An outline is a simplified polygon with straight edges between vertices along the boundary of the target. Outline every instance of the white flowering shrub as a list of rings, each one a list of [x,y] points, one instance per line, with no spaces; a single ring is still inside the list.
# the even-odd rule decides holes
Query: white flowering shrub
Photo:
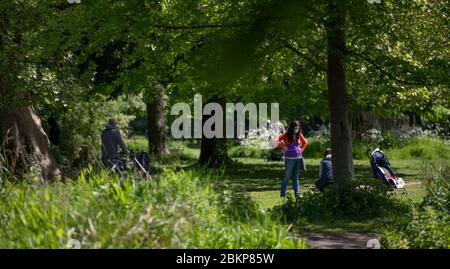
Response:
[[[425,129],[417,126],[405,129],[393,129],[390,131],[392,135],[403,141],[410,139],[414,137],[423,136],[448,139],[450,134],[446,134],[444,128],[437,124],[431,124]]]
[[[382,144],[382,143],[384,139],[382,135],[381,131],[380,131],[376,129],[370,129],[362,133],[361,137],[363,142],[369,143],[370,144],[374,144],[378,145]]]
[[[240,144],[245,147],[249,147],[263,149],[271,149],[275,147],[273,141],[280,135],[279,131],[272,129],[261,128],[257,129],[249,130],[247,137],[248,138],[242,139]]]
[[[277,146],[276,140],[279,135],[284,131],[283,125],[278,122],[270,125],[268,129],[264,128],[252,129],[247,132],[247,136],[239,141],[239,146],[230,148],[229,153],[230,157],[247,157],[262,158],[266,158],[270,155],[270,151]]]

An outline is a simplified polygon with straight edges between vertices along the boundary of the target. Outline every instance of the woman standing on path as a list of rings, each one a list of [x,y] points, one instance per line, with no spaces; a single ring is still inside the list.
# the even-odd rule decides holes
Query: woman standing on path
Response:
[[[293,185],[294,191],[296,198],[300,198],[300,194],[298,182],[298,178],[301,167],[304,167],[304,162],[303,158],[302,153],[305,149],[307,145],[307,141],[301,132],[300,122],[294,119],[290,124],[286,132],[282,134],[274,141],[276,146],[284,150],[285,168],[284,174],[282,182],[281,187],[280,197],[285,197],[286,193],[287,185],[288,181],[292,176],[293,180]]]

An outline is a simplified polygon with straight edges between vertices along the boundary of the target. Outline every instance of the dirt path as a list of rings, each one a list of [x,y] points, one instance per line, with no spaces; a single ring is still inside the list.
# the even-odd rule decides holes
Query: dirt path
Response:
[[[370,246],[374,246],[369,248],[377,248],[378,241],[379,237],[375,234],[367,233],[356,233],[352,232],[344,235],[339,235],[324,233],[314,233],[306,233],[304,236],[308,238],[308,243],[310,248],[323,249],[368,249],[368,241]],[[375,243],[375,246],[371,245]]]
[[[406,186],[419,185],[421,185],[422,182],[419,180],[410,180],[405,182],[406,184]]]

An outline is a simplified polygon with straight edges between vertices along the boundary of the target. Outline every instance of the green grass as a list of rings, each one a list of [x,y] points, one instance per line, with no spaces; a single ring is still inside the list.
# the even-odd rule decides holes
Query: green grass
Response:
[[[437,161],[427,161],[422,164],[422,180],[424,196],[421,203],[414,206],[411,214],[404,218],[395,219],[388,223],[382,227],[381,236],[382,246],[386,248],[424,248],[428,249],[433,248],[450,248],[450,213],[450,186],[449,182],[450,168],[450,164],[448,160]]]
[[[252,199],[264,210],[272,208],[282,202],[282,199],[279,197],[280,193],[278,189],[273,191],[267,191],[257,192],[259,191],[250,192]],[[419,182],[414,182],[415,184],[407,187],[408,195],[399,195],[398,198],[406,201],[410,201],[414,203],[419,203],[422,199],[424,194],[424,190]],[[300,189],[302,194],[306,192],[311,191],[305,187]]]
[[[237,187],[249,192],[255,201],[264,209],[271,208],[281,201],[279,194],[280,187],[284,169],[284,162],[269,162],[261,159],[251,158],[235,158],[239,163],[226,170],[227,180],[231,182],[233,186]],[[405,179],[406,183],[411,185],[408,189],[410,194],[408,197],[414,202],[420,202],[422,195],[420,184],[420,178],[419,174],[421,165],[421,161],[417,160],[399,160],[397,161],[392,161],[393,168],[398,175]],[[299,180],[301,193],[310,191],[318,177],[320,159],[307,159],[307,171],[300,174]],[[354,160],[356,178],[373,178],[368,160]],[[288,191],[292,192],[292,183],[291,180],[288,186]]]
[[[87,182],[82,176],[75,181],[53,183],[45,186],[35,184],[2,182],[1,188],[0,211],[1,217],[0,248],[64,248],[69,239],[78,239],[84,248],[305,248],[305,242],[288,234],[288,227],[275,222],[260,212],[253,202],[245,196],[225,189],[217,188],[221,174],[197,170],[175,172],[167,170],[150,181],[141,182],[134,186],[129,179],[122,187],[116,184],[117,178],[108,177],[104,172],[93,174]]]
[[[161,169],[167,168],[176,169],[189,167],[196,163],[198,159],[200,151],[200,143],[193,141],[189,141],[173,140],[169,142],[169,147],[170,155],[163,157],[157,157],[153,156],[152,159],[153,164],[158,168]],[[130,139],[125,139],[125,142],[130,150],[135,152],[142,151],[148,151],[148,140],[143,136],[135,136]]]
[[[238,157],[232,158],[237,162],[226,169],[222,182],[226,185],[222,188],[231,188],[235,191],[248,194],[251,198],[262,210],[266,211],[283,202],[279,196],[280,186],[284,168],[284,162],[267,161],[256,154],[252,151],[249,156],[256,156],[258,157]],[[407,184],[408,195],[397,195],[398,198],[414,204],[420,203],[422,199],[424,192],[420,183],[420,171],[423,161],[419,158],[413,159],[393,158],[389,155],[393,169],[400,177],[404,178]],[[361,222],[335,219],[333,222],[328,222],[301,223],[301,225],[294,226],[294,230],[331,232],[336,233],[344,233],[348,231],[378,231],[379,223],[372,221]],[[318,177],[318,173],[320,158],[307,158],[307,171],[300,175],[300,189],[303,194],[310,191]],[[189,152],[192,159],[182,159],[175,165],[186,167],[194,163],[199,153],[199,144],[195,144],[186,142],[172,141],[176,148],[180,148],[174,153],[182,153]],[[370,167],[369,162],[362,153],[362,160],[354,160],[356,178],[363,179],[373,179],[372,173]],[[235,156],[241,154],[247,156],[246,150],[233,151]],[[288,192],[292,192],[292,183],[290,182],[288,186]],[[176,157],[176,160],[181,158]]]
[[[284,168],[284,162],[272,162],[266,161],[267,152],[263,150],[242,148],[238,146],[231,146],[229,152],[236,162],[226,169],[220,184],[215,188],[230,189],[248,196],[265,212],[284,202],[279,196],[280,186]],[[384,149],[390,160],[393,169],[400,177],[404,178],[407,184],[408,195],[400,195],[394,196],[412,205],[420,204],[425,193],[424,187],[421,183],[421,171],[424,160],[436,161],[446,157],[449,152],[448,141],[441,140],[435,138],[419,137],[406,142],[396,148]],[[319,220],[309,221],[303,219],[292,226],[292,233],[297,234],[308,232],[321,232],[337,234],[344,234],[348,232],[362,232],[381,233],[381,227],[385,227],[385,223],[391,220],[382,218],[363,221],[358,221],[346,219]],[[308,150],[311,154],[306,154],[307,171],[300,175],[300,189],[303,195],[311,190],[318,176],[320,157],[325,146],[319,141],[311,141]],[[163,165],[174,165],[180,167],[188,167],[197,161],[199,154],[199,143],[172,141],[172,158]],[[365,154],[366,146],[360,143],[355,143],[354,156],[355,176],[359,179],[374,179],[367,159]],[[292,192],[292,182],[288,186],[288,191]],[[399,217],[404,216],[405,212],[398,212]]]
[[[236,189],[250,194],[251,198],[258,204],[261,209],[267,211],[277,205],[280,205],[283,201],[279,196],[280,187],[284,169],[284,162],[271,162],[258,158],[235,158],[236,164],[226,169],[224,181],[228,184]],[[337,219],[330,221],[330,220],[296,223],[293,227],[293,231],[297,233],[310,232],[322,232],[338,234],[343,234],[347,232],[379,232],[380,220],[358,221]],[[392,160],[391,163],[394,170],[399,176],[403,177],[408,185],[408,195],[397,195],[398,199],[404,200],[415,204],[419,203],[422,199],[424,192],[421,186],[420,177],[420,169],[422,161],[418,160]],[[314,183],[317,179],[320,159],[307,159],[307,171],[301,174],[299,178],[300,190],[303,195],[307,192],[311,191]],[[368,160],[354,160],[356,178],[374,180]],[[292,186],[292,181],[290,181],[288,187],[288,192],[293,193]],[[398,215],[402,215],[401,211]]]
[[[176,248],[192,247],[207,248],[303,248],[306,244],[293,238],[294,234],[310,231],[343,234],[349,231],[378,232],[381,220],[358,221],[345,219],[307,221],[303,219],[294,225],[290,233],[287,228],[288,223],[280,223],[269,218],[265,212],[283,202],[279,196],[280,186],[284,168],[284,162],[271,162],[259,157],[234,158],[235,162],[221,173],[193,170],[192,166],[198,160],[200,144],[190,141],[171,141],[171,154],[164,158],[154,159],[155,164],[163,171],[153,181],[141,182],[135,187],[128,182],[122,187],[116,186],[117,179],[98,172],[88,182],[81,177],[77,180],[55,183],[45,186],[21,183],[17,185],[7,182],[1,184],[0,210],[1,214],[0,247],[9,248],[63,248],[69,238],[79,238],[82,242],[82,247],[91,248],[120,247],[133,248],[151,247]],[[397,158],[394,150],[388,153],[394,171],[407,182],[408,196],[402,195],[394,196],[413,204],[420,203],[424,194],[423,187],[420,183],[422,162],[420,158],[413,159]],[[307,171],[300,175],[300,189],[303,194],[309,192],[317,179],[320,159],[307,158]],[[358,179],[373,179],[368,159],[355,160],[355,174]],[[127,141],[128,146],[135,151],[146,150],[147,141],[142,137]],[[292,193],[292,181],[287,190]],[[403,156],[402,149],[398,149],[399,154]]]
[[[148,151],[148,141],[144,136],[140,136],[136,135],[128,139],[124,139],[124,141],[130,151],[136,152],[141,151]]]
[[[447,159],[450,155],[450,142],[447,140],[424,136],[420,136],[412,139],[407,142],[404,146],[387,149],[385,151],[389,158],[394,160],[397,159],[409,159],[432,160]]]

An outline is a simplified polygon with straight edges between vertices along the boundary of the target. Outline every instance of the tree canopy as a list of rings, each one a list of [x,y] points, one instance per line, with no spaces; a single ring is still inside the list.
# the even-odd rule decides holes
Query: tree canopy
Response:
[[[345,2],[317,0],[305,2],[290,0],[243,1],[179,0],[165,1],[113,0],[83,1],[74,4],[68,1],[46,0],[21,2],[9,1],[0,4],[2,27],[0,43],[1,51],[1,68],[2,107],[11,107],[16,103],[31,104],[48,109],[68,110],[81,101],[112,99],[124,94],[140,96],[151,108],[160,95],[166,95],[169,105],[181,100],[192,102],[195,93],[205,94],[205,100],[217,96],[228,101],[275,102],[281,103],[281,113],[284,118],[300,117],[304,119],[315,116],[346,123],[348,119],[335,117],[355,111],[373,111],[378,113],[395,115],[412,112],[434,121],[449,120],[448,4],[437,0],[394,1],[390,0],[374,3],[364,0],[354,0]],[[346,139],[348,145],[345,151],[351,153],[351,137]],[[155,83],[164,87],[161,93]],[[332,128],[332,137],[339,136]]]

